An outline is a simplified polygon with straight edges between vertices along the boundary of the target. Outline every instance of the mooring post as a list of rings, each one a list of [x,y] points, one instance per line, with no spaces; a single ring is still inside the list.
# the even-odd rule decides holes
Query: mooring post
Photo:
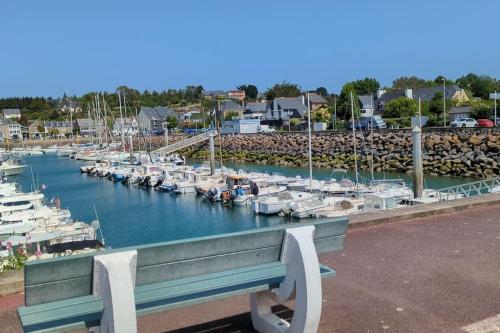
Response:
[[[215,173],[215,152],[214,139],[214,135],[213,133],[209,135],[209,144],[210,162],[210,174],[213,176]]]
[[[422,195],[423,187],[423,170],[421,136],[422,131],[419,126],[415,126],[412,131],[413,143],[413,163],[414,177],[413,181],[414,191],[414,197],[419,199]]]

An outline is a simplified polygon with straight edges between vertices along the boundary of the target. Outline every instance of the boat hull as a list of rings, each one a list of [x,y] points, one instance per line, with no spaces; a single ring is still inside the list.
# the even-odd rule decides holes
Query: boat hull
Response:
[[[17,166],[11,166],[4,168],[0,168],[0,173],[2,173],[6,176],[9,176],[20,175],[23,171],[25,167],[25,165],[21,165]]]

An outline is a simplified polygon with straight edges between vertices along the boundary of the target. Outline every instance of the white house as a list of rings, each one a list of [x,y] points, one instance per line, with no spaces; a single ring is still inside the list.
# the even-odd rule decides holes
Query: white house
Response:
[[[194,110],[181,114],[180,117],[181,122],[186,123],[199,123],[203,121],[203,119],[201,116],[200,118],[201,112],[197,110]]]
[[[169,108],[156,106],[158,107],[141,107],[141,110],[138,115],[137,120],[138,126],[140,130],[149,133],[164,129],[168,117],[175,117],[178,121],[178,116],[176,112]]]
[[[9,119],[20,119],[21,117],[21,110],[18,108],[13,108],[11,109],[3,109],[2,112],[4,118]]]
[[[256,133],[258,132],[261,125],[260,119],[232,119],[234,120],[223,121],[221,129],[221,134],[225,134]]]
[[[21,125],[18,123],[8,119],[4,118],[0,118],[0,130],[4,139],[20,139],[22,138]]]
[[[138,124],[135,118],[116,118],[113,125],[113,133],[116,135],[122,134],[122,132],[126,134],[132,134],[137,132],[138,130]]]

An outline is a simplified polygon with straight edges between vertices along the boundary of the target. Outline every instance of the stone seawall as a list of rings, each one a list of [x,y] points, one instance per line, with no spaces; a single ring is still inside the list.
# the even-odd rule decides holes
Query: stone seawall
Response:
[[[485,178],[500,175],[500,128],[493,129],[451,129],[443,130],[427,129],[423,132],[424,172],[431,175],[440,175]],[[306,167],[308,163],[307,153],[308,149],[307,132],[283,132],[281,133],[224,135],[216,139],[216,151],[218,157],[221,139],[223,160],[241,163],[272,164],[276,165]],[[375,171],[408,173],[412,172],[412,145],[411,130],[385,130],[373,132],[373,136],[368,132],[357,133],[356,137],[359,167],[363,170],[370,170],[373,150],[373,166]],[[345,132],[316,132],[312,137],[313,165],[320,168],[333,168],[354,169],[354,161],[352,133]],[[134,138],[134,149],[155,149],[165,145],[165,137],[161,136]],[[188,157],[203,159],[208,158],[207,144],[203,143],[180,152]],[[46,146],[70,144],[70,140],[45,140],[11,144],[11,147],[22,147],[36,145]],[[186,135],[169,135],[169,144],[184,139]],[[79,143],[89,141],[80,139]],[[114,139],[120,142],[120,137]]]
[[[458,129],[439,131],[425,131],[422,138],[424,155],[424,172],[431,175],[442,175],[485,178],[500,175],[500,131],[496,129]],[[307,133],[286,133],[225,135],[221,137],[223,158],[233,162],[267,164],[304,167],[308,165],[307,153],[308,149]],[[395,172],[408,173],[412,172],[412,135],[410,130],[386,131],[357,133],[356,137],[359,167],[363,170],[370,170],[373,150],[373,169],[378,172]],[[312,145],[313,163],[315,167],[354,169],[354,160],[352,134],[345,132],[319,132],[312,135]],[[186,155],[195,158],[207,158],[208,152],[205,145],[186,150]],[[217,140],[217,154],[219,151],[219,140]]]

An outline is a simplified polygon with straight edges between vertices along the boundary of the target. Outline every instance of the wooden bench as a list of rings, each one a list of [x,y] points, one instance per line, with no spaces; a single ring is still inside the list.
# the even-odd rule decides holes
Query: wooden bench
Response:
[[[282,225],[248,231],[168,242],[117,250],[28,262],[25,268],[25,306],[19,308],[18,312],[24,332],[43,332],[66,331],[85,327],[94,332],[137,332],[137,316],[243,294],[250,294],[253,327],[260,332],[316,332],[319,323],[322,301],[321,278],[335,276],[335,270],[319,264],[317,254],[342,249],[348,222],[345,217]],[[294,297],[295,301],[294,316],[290,323],[283,320],[271,313],[271,307]]]

